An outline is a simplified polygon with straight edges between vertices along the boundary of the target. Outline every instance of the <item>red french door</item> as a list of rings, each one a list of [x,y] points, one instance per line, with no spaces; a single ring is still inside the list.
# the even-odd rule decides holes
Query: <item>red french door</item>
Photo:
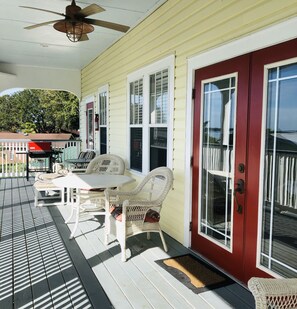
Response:
[[[241,278],[243,273],[243,265],[239,262],[243,257],[244,233],[245,203],[247,124],[249,87],[249,72],[250,56],[247,55],[197,70],[195,77],[195,86],[196,92],[195,99],[193,177],[193,189],[192,248],[237,277]]]
[[[297,105],[293,103],[297,94],[297,57],[297,40],[281,44],[200,69],[195,72],[195,92],[193,138],[193,171],[191,248],[239,280],[246,283],[251,276],[267,277],[270,271],[286,276],[296,276],[297,266],[294,257],[296,253],[292,248],[291,242],[297,241],[297,236],[292,240],[292,230],[281,222],[291,223],[297,211],[296,193],[297,189],[297,144],[291,145],[297,130],[296,122],[291,115],[297,112]],[[290,257],[281,254],[285,247]],[[286,168],[282,162],[288,162]],[[282,215],[289,213],[288,218]]]

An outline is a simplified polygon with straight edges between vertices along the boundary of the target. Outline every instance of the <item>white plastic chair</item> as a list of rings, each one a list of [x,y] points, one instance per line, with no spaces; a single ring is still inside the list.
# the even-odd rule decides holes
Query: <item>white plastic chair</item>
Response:
[[[79,193],[72,190],[70,196],[71,194],[71,213],[68,219],[66,219],[65,223],[69,223],[72,218],[75,212],[75,224],[71,234],[70,239],[74,237],[75,232],[78,226],[79,222],[80,215],[87,212],[93,215],[105,215],[105,202],[104,189],[97,189],[93,190],[81,189]],[[110,154],[106,154],[97,156],[89,163],[85,172],[87,174],[102,174],[123,175],[125,171],[125,166],[124,162],[122,158],[116,155]]]
[[[126,239],[131,236],[146,232],[148,240],[150,237],[150,232],[156,232],[160,234],[165,253],[167,251],[167,247],[159,222],[162,204],[172,186],[173,180],[173,173],[168,167],[159,167],[150,172],[134,190],[127,192],[107,189],[104,191],[106,199],[105,222],[105,243],[108,244],[110,234],[114,235],[119,242],[121,249],[121,257],[122,261],[126,261]]]

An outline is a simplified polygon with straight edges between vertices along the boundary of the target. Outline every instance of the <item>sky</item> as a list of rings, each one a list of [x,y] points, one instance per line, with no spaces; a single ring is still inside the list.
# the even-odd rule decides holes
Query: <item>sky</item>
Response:
[[[24,89],[22,88],[13,88],[5,90],[1,92],[0,91],[0,96],[9,95],[11,95],[15,93],[16,92],[21,91]]]

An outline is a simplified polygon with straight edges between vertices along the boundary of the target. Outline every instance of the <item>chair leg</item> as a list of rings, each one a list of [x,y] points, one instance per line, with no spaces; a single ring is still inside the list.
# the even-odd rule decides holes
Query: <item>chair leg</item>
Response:
[[[75,223],[73,229],[69,238],[70,239],[72,239],[74,236],[79,223],[80,206],[78,203],[75,207],[76,212],[75,215]]]
[[[164,250],[166,253],[168,250],[167,245],[165,241],[165,238],[164,238],[162,230],[161,229],[159,230],[160,238],[161,238]]]
[[[71,211],[69,216],[65,221],[65,223],[69,223],[73,216],[74,212],[74,210],[75,206],[73,202],[71,204]]]
[[[105,233],[104,238],[104,244],[107,245],[109,244],[109,240],[110,228],[110,224],[109,217],[108,219],[106,214],[105,216],[105,226],[104,235]]]
[[[120,242],[121,252],[121,260],[122,262],[126,262],[126,242],[124,241],[125,242]]]
[[[63,187],[60,192],[61,192],[61,204],[64,205],[65,205],[65,190]]]
[[[34,187],[34,194],[35,192],[34,199],[34,206],[37,207],[38,203],[38,193],[39,195],[38,189],[37,191]]]
[[[78,226],[79,221],[80,209],[81,205],[80,204],[80,192],[76,192],[78,193],[75,199],[75,203],[73,199],[72,201],[72,204],[75,208],[76,212],[75,217],[75,224],[72,232],[70,236],[70,240],[71,239],[73,238],[75,233]]]
[[[150,235],[151,236],[149,231],[148,233],[147,231],[147,240],[150,240],[151,239]]]

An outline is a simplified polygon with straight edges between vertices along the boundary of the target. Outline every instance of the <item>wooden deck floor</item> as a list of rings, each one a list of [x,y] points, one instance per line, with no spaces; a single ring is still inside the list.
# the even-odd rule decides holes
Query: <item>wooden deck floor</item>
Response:
[[[186,253],[190,251],[168,236],[165,237],[169,248],[168,254],[164,252],[158,235],[152,235],[152,241],[147,241],[145,235],[134,237],[128,240],[128,260],[125,264],[120,261],[120,251],[118,243],[114,241],[107,246],[103,244],[104,229],[103,217],[93,217],[87,216],[82,219],[74,240],[68,239],[73,224],[66,225],[63,218],[67,217],[69,213],[69,206],[33,207],[34,200],[32,185],[33,180],[27,181],[21,177],[13,179],[0,179],[0,308],[137,308],[221,308],[254,308],[254,301],[252,295],[244,288],[237,283],[218,289],[196,294],[182,284],[157,264],[157,260]]]

